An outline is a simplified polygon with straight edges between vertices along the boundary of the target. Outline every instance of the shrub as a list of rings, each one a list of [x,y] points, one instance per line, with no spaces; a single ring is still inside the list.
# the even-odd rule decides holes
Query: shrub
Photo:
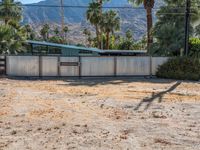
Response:
[[[200,58],[200,39],[198,38],[191,38],[189,44],[190,56]]]
[[[170,59],[165,63],[159,67],[156,76],[157,74],[157,77],[172,79],[189,80],[200,80],[200,59],[193,58],[189,57],[190,58],[182,57],[176,57],[178,58],[174,58]]]

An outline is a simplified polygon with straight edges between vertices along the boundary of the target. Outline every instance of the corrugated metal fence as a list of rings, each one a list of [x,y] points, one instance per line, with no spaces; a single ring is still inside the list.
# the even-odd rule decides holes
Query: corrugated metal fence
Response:
[[[6,56],[6,72],[8,76],[21,76],[40,77],[38,76],[45,77],[66,77],[68,76],[73,77],[96,76],[146,76],[155,75],[158,67],[169,59],[166,57],[121,57],[115,56],[117,57],[70,57],[48,56]]]

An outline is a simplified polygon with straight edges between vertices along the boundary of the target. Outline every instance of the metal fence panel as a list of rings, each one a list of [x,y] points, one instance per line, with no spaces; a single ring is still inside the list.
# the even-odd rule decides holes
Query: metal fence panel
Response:
[[[164,57],[124,57],[73,57],[41,56],[6,56],[7,58],[6,68],[8,76],[42,76],[47,77],[51,76],[55,77],[60,76],[140,76],[155,75],[157,70],[158,66],[161,65],[170,58]]]
[[[79,66],[72,66],[74,65],[70,66],[64,66],[60,65],[60,76],[73,76],[71,77],[75,76],[79,76]],[[60,57],[60,63],[64,63],[67,62],[67,63],[69,62],[74,63],[78,63],[79,65],[79,57]]]
[[[58,57],[52,57],[46,56],[42,56],[41,63],[41,75],[44,76],[51,77],[58,76]]]
[[[82,57],[81,60],[81,76],[114,76],[114,57]]]
[[[6,65],[7,75],[12,76],[39,76],[39,57],[37,56],[7,56],[7,61]]]
[[[117,76],[135,76],[139,75],[143,76],[150,75],[150,57],[117,57],[117,63],[116,67],[117,65],[116,73],[117,71]]]

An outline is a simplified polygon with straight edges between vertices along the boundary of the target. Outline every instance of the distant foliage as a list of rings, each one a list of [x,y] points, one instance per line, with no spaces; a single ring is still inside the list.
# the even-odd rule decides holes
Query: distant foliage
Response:
[[[189,44],[190,56],[200,58],[200,39],[198,38],[191,38]]]
[[[200,59],[196,59],[191,57],[185,58],[187,57],[176,57],[178,58],[173,58],[169,60],[165,63],[159,67],[156,75],[158,76],[156,77],[171,79],[188,80],[200,80]]]
[[[59,36],[53,36],[49,38],[49,42],[55,43],[62,44],[64,43],[63,38]]]

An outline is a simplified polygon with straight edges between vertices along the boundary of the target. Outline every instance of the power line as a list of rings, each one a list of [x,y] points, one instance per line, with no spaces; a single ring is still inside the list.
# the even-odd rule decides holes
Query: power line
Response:
[[[108,8],[113,9],[146,9],[143,7],[138,7],[124,6],[105,6],[102,8],[106,9],[110,9]],[[35,4],[23,4],[18,6],[29,7],[51,7],[53,8],[60,7],[62,6],[56,5],[43,5],[39,4],[41,5]],[[85,8],[89,8],[89,6],[83,6],[85,5],[80,6],[79,4],[79,6],[73,5],[64,5],[61,7],[68,8],[82,8],[80,9]],[[158,8],[152,8],[155,9],[160,9]]]
[[[63,6],[59,5],[50,5],[34,4],[17,4],[18,6],[27,7],[43,7],[58,8],[62,7],[65,8],[77,8],[84,9],[82,8],[87,8],[90,6],[84,5],[61,5]],[[140,7],[126,6],[104,6],[103,9],[145,9],[144,7]],[[168,5],[168,8],[174,9],[178,10],[176,9],[185,9],[185,7],[179,7],[181,6],[175,7],[169,7]],[[151,9],[157,10],[155,9],[159,9],[162,7],[155,7]],[[0,4],[1,5],[6,5],[4,4]],[[12,5],[16,5],[14,4],[9,4]],[[200,7],[200,5],[198,6],[195,7]]]

